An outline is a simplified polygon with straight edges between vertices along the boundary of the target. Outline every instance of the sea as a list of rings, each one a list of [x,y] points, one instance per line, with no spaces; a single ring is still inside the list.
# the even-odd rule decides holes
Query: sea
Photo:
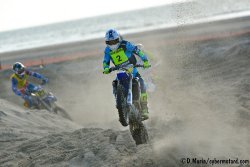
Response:
[[[125,34],[145,31],[149,30],[180,26],[188,24],[194,24],[200,22],[204,22],[232,17],[237,17],[246,15],[250,15],[250,0],[196,0],[192,1],[188,0],[184,2],[155,7],[112,14],[86,18],[64,22],[57,23],[35,27],[2,32],[0,32],[0,54],[3,53],[46,46],[58,44],[88,40],[96,38],[104,38],[105,33],[108,29],[113,28],[117,29],[121,34]]]

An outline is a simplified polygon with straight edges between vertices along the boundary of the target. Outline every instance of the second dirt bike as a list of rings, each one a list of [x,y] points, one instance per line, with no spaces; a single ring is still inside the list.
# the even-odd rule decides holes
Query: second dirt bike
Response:
[[[148,142],[148,135],[147,130],[145,126],[142,121],[141,112],[140,95],[141,95],[139,79],[137,77],[133,77],[132,72],[134,67],[143,67],[143,65],[139,65],[127,64],[122,66],[112,67],[110,68],[110,72],[117,70],[120,70],[117,74],[117,78],[113,84],[116,84],[116,88],[115,93],[118,112],[120,121],[123,126],[129,126],[130,131],[132,136],[136,143],[136,145],[143,144]]]
[[[29,94],[32,98],[32,106],[36,109],[45,109],[49,111],[62,116],[63,117],[71,120],[71,118],[64,109],[57,105],[56,103],[57,99],[51,92],[47,92],[39,85],[33,90],[28,90],[27,89],[26,94]]]

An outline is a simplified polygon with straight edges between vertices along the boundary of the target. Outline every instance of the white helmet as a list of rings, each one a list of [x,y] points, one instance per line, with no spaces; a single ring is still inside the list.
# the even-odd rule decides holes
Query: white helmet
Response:
[[[18,62],[17,62],[13,64],[12,68],[15,73],[20,76],[23,76],[25,72],[25,67],[22,63]]]
[[[110,29],[106,32],[105,37],[105,41],[107,45],[111,50],[115,50],[119,47],[121,40],[119,33],[114,29]]]

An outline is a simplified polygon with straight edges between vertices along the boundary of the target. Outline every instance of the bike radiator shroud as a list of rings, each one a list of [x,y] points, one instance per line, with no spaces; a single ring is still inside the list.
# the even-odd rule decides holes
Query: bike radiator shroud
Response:
[[[117,80],[119,80],[120,84],[122,84],[125,89],[125,95],[126,97],[128,92],[129,86],[129,76],[125,73],[127,72],[119,72],[121,73],[117,73]],[[140,96],[140,85],[139,78],[137,77],[135,78],[133,78],[132,83],[132,88],[133,100],[139,100]]]

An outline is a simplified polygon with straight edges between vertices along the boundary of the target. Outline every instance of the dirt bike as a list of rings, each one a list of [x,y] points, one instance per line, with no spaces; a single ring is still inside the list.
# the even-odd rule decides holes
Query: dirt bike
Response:
[[[120,121],[123,126],[127,126],[129,125],[130,132],[133,138],[136,143],[136,145],[143,144],[148,142],[148,135],[147,130],[145,126],[142,121],[141,112],[140,95],[141,95],[139,78],[137,77],[133,77],[132,73],[134,67],[143,67],[143,65],[139,65],[127,64],[121,66],[111,67],[109,71],[110,72],[118,70],[116,82],[116,89],[114,93],[116,97],[116,102]]]
[[[26,94],[30,95],[31,96],[32,104],[32,108],[39,109],[37,110],[45,109],[53,113],[60,115],[65,118],[71,120],[71,118],[64,109],[60,107],[60,106],[56,104],[57,99],[51,92],[47,92],[43,89],[41,85],[39,85],[32,90],[26,90]]]

